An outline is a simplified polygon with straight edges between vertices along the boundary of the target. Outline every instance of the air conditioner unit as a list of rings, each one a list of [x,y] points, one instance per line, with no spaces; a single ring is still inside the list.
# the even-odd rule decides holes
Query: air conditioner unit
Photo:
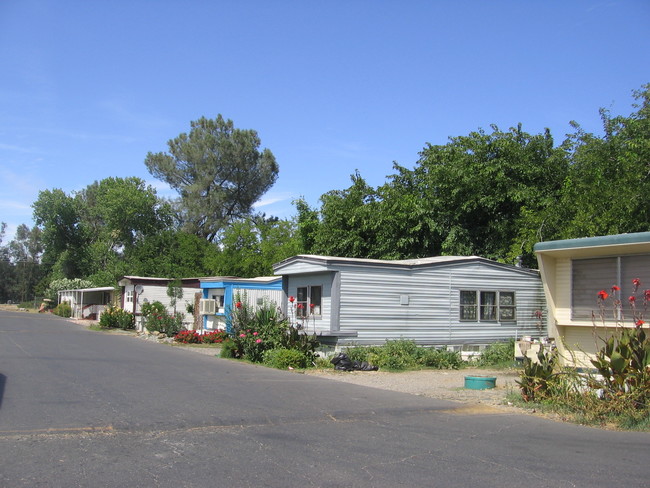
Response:
[[[201,299],[199,302],[199,313],[202,315],[210,315],[216,313],[216,300],[212,299]]]

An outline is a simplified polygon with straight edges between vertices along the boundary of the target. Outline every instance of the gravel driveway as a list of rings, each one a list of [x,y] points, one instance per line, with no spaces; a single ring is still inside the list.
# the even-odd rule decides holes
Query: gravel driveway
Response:
[[[396,391],[430,397],[451,400],[489,407],[506,408],[511,409],[515,407],[507,405],[506,395],[517,390],[518,385],[514,382],[518,377],[518,372],[510,370],[492,370],[472,368],[465,368],[460,370],[429,370],[398,372],[367,372],[357,371],[347,372],[331,370],[306,370],[305,374],[317,376],[337,381],[347,382],[365,386]],[[481,390],[464,389],[464,376],[496,376],[496,388]]]

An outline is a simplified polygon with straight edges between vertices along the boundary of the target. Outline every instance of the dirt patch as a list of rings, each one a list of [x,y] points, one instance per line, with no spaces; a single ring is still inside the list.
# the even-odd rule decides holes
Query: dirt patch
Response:
[[[357,371],[347,372],[331,370],[306,370],[305,374],[371,387],[407,393],[434,398],[447,399],[472,404],[454,411],[463,414],[497,412],[502,413],[504,409],[514,409],[515,407],[508,404],[507,395],[518,390],[515,381],[518,377],[518,372],[513,370],[491,370],[471,368],[466,368],[459,370],[429,370],[398,372],[365,372]],[[475,390],[465,388],[465,376],[485,376],[496,377],[496,387],[491,389]]]

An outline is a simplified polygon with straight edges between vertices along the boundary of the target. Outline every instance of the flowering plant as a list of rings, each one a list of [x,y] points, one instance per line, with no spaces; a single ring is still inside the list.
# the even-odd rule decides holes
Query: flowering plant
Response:
[[[641,286],[641,280],[636,278],[632,281],[633,291],[628,300],[631,311],[631,320],[634,327],[619,327],[625,319],[621,300],[616,296],[621,289],[616,285],[612,287],[612,300],[617,328],[614,334],[607,338],[599,338],[603,345],[596,354],[595,358],[591,362],[597,370],[602,379],[594,380],[592,385],[603,391],[603,396],[607,399],[627,399],[637,408],[648,408],[650,400],[650,341],[643,327],[645,323],[644,318],[650,298],[650,289],[643,290],[642,303],[641,307],[637,305],[637,294]],[[601,320],[604,326],[607,295],[601,290],[597,296]]]

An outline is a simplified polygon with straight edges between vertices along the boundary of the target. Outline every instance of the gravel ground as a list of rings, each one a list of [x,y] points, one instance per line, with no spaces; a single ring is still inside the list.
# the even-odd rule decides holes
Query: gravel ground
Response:
[[[429,370],[398,372],[385,372],[381,371],[373,372],[346,372],[330,370],[307,370],[305,374],[377,388],[390,390],[436,398],[456,401],[501,409],[514,409],[513,405],[509,405],[506,398],[509,393],[517,390],[516,380],[519,374],[515,371],[505,370],[493,370],[469,368],[458,370]],[[465,376],[489,376],[496,377],[496,388],[480,390],[464,389]]]

